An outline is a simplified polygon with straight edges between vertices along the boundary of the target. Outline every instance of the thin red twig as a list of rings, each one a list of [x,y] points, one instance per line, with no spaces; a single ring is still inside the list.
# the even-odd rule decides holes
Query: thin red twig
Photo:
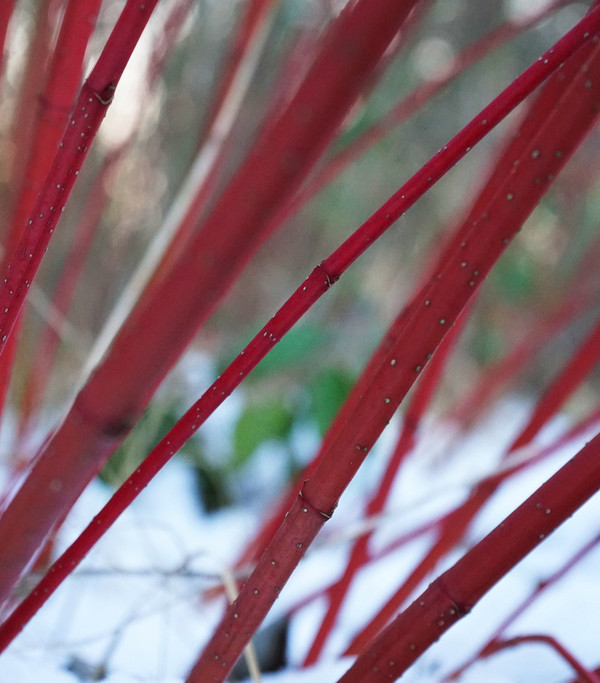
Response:
[[[491,646],[489,651],[486,651],[484,656],[489,656],[496,652],[526,643],[541,643],[547,645],[551,648],[573,668],[582,683],[600,683],[600,677],[593,671],[588,669],[582,665],[576,657],[552,636],[544,634],[528,634],[497,641]]]
[[[517,79],[456,136],[323,263],[315,268],[307,279],[292,295],[284,305],[208,390],[186,413],[117,492],[76,541],[53,565],[36,590],[23,602],[0,628],[0,644],[4,649],[61,582],[81,560],[93,545],[161,468],[188,439],[301,316],[384,231],[502,119],[571,54],[589,41],[592,33],[600,29],[600,12],[594,10]],[[293,526],[294,520],[304,519],[303,537],[312,540],[326,519],[320,512],[320,498],[337,499],[343,489],[342,474],[336,471],[336,475],[322,492],[311,491],[305,502],[301,499],[284,524]],[[266,585],[280,587],[282,578],[278,564],[265,557],[263,571]],[[236,620],[239,601],[258,594],[259,590],[247,585],[230,611],[228,620]],[[306,545],[299,541],[293,552],[294,567],[306,550]],[[247,636],[244,628],[236,637],[236,649]],[[50,468],[45,474],[52,490],[54,468]],[[263,608],[274,601],[276,594],[267,596]],[[251,620],[260,623],[262,608]],[[361,460],[366,454],[362,447],[355,457]],[[351,462],[340,469],[355,468],[356,463]],[[15,564],[7,569],[13,573],[11,584],[14,580]],[[467,283],[468,299],[474,290]],[[432,307],[432,315],[439,318],[439,312]],[[226,670],[219,667],[218,675],[225,675]],[[412,382],[418,374],[412,369]],[[56,497],[60,494],[60,489],[53,492]],[[251,599],[251,611],[256,607]],[[436,335],[441,333],[436,325]],[[305,514],[310,509],[314,514]]]
[[[39,267],[77,177],[101,122],[112,100],[115,89],[130,56],[158,0],[149,0],[144,3],[128,0],[112,33],[94,68],[82,87],[71,117],[46,181],[37,200],[26,229],[6,268],[4,279],[0,286],[0,354],[4,348],[22,308],[27,291]]]
[[[407,608],[394,620],[358,658],[339,683],[374,683],[398,679],[410,665],[453,625],[470,611],[490,588],[494,585],[524,557],[600,489],[600,436],[597,436],[498,526],[470,550],[452,567],[441,575]]]

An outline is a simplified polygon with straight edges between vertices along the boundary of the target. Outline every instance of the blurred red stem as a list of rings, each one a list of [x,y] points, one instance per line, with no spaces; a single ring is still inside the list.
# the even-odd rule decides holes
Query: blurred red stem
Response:
[[[600,12],[592,12],[488,106],[325,261],[318,266],[256,337],[147,457],[70,548],[53,565],[40,584],[40,588],[26,599],[0,628],[0,645],[5,648],[114,521],[169,459],[188,439],[301,316],[329,288],[363,251],[438,179],[448,170],[501,119],[573,52],[590,39],[590,32],[600,29]],[[302,536],[310,543],[325,520],[319,509],[326,512],[332,508],[320,504],[321,496],[335,502],[348,481],[346,475],[336,468],[336,478],[324,477],[320,479],[334,485],[317,491],[307,490],[309,508],[301,498],[297,499],[295,511],[284,524],[284,534],[295,516],[303,527]],[[11,549],[10,560],[3,565],[5,590],[11,587],[22,569],[20,556],[15,559],[13,525],[8,523],[11,541],[3,546]],[[55,498],[61,495],[61,489],[55,486],[55,468],[53,462],[37,461],[47,489]],[[300,546],[290,555],[285,547],[286,561],[298,562],[308,546],[299,540]],[[366,454],[362,448],[349,463],[353,473]],[[394,400],[385,411],[393,413],[404,388],[396,387]],[[261,559],[269,574],[275,565],[264,555]],[[409,360],[409,387],[417,376]],[[255,612],[252,620],[257,626],[262,619],[262,609]],[[9,511],[13,514],[19,509],[11,504],[4,514],[4,529]],[[277,595],[265,596],[264,608],[268,609]],[[247,636],[238,629],[236,649]],[[445,330],[435,325],[435,335],[443,338]],[[246,599],[249,590],[245,587],[237,600]],[[474,290],[469,287],[464,294],[469,298]],[[435,317],[440,315],[433,305],[430,310]],[[375,375],[374,387],[383,386]],[[228,617],[237,616],[234,606]],[[315,511],[309,515],[303,512],[305,508]],[[219,676],[227,673],[219,667]],[[280,569],[276,568],[275,576],[280,576]],[[345,435],[354,441],[354,434]],[[453,321],[449,316],[448,328]],[[37,490],[38,509],[40,497]]]
[[[485,652],[484,656],[489,656],[494,653],[499,651],[526,643],[540,643],[548,645],[551,648],[571,666],[578,675],[579,679],[582,683],[600,683],[600,677],[594,672],[586,668],[579,662],[575,656],[571,653],[553,637],[545,634],[532,634],[528,635],[518,636],[503,640],[498,641],[491,645],[491,649]]]
[[[411,117],[430,100],[471,66],[511,39],[540,22],[549,15],[573,0],[558,0],[525,20],[518,22],[510,22],[492,31],[459,54],[442,73],[419,86],[410,93],[379,121],[369,126],[358,137],[315,172],[303,187],[284,208],[285,215],[282,220],[293,214],[326,186],[335,179],[359,157],[380,141],[398,125]]]
[[[370,517],[379,514],[384,508],[401,465],[414,446],[416,431],[423,415],[426,410],[435,391],[439,384],[439,380],[450,354],[456,345],[468,316],[468,311],[464,310],[457,322],[446,336],[424,371],[415,387],[414,393],[402,421],[401,431],[395,448],[389,460],[377,490],[371,498],[366,509],[366,516]],[[326,613],[314,638],[303,665],[308,666],[316,662],[335,623],[338,614],[355,575],[368,560],[368,545],[373,532],[367,532],[356,540],[353,546],[342,576],[326,590],[328,605]]]
[[[26,230],[6,267],[4,280],[0,285],[0,354],[4,348],[22,308],[27,291],[38,269],[93,139],[111,101],[114,91],[129,58],[158,0],[149,0],[145,3],[129,0],[128,1],[95,66],[83,86],[47,179],[36,202]]]
[[[600,436],[597,436],[489,534],[464,555],[455,565],[441,575],[373,641],[338,683],[377,683],[399,678],[411,664],[454,624],[474,607],[483,595],[549,534],[566,520],[600,489]]]

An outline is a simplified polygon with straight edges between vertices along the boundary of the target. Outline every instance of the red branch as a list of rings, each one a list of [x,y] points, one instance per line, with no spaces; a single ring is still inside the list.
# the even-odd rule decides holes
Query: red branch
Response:
[[[579,676],[579,680],[585,683],[600,683],[600,676],[585,667],[579,662],[575,656],[553,637],[545,634],[531,634],[514,637],[496,642],[491,647],[489,651],[486,651],[485,656],[489,656],[495,652],[520,645],[524,643],[543,643],[550,647],[569,664]]]
[[[365,513],[368,517],[379,514],[384,508],[401,464],[414,447],[416,431],[437,386],[449,355],[456,345],[468,316],[468,311],[463,311],[457,323],[447,335],[423,373],[415,388],[412,398],[404,416],[400,435],[377,489],[368,504]],[[353,546],[343,574],[340,579],[327,589],[326,594],[328,601],[327,611],[304,662],[304,666],[308,666],[316,662],[330,632],[333,627],[346,595],[358,570],[367,562],[369,557],[368,546],[372,534],[368,532],[358,538]]]
[[[34,122],[39,111],[39,97],[44,87],[51,52],[52,26],[56,24],[57,4],[56,0],[39,0],[35,16],[35,28],[29,40],[25,64],[20,82],[16,105],[12,117],[10,137],[18,153],[13,153],[9,163],[8,175],[12,180],[10,203],[3,207],[3,221],[0,231],[1,239],[5,241],[9,233],[11,218],[14,211],[15,195],[21,186],[25,169],[31,150],[32,137],[34,130]]]
[[[65,259],[66,266],[62,271],[53,293],[53,305],[56,312],[63,317],[67,314],[77,287],[83,268],[106,206],[107,195],[106,186],[107,178],[130,145],[125,144],[107,155],[104,159],[92,186],[86,206],[74,232],[70,248]],[[15,448],[17,459],[12,465],[16,472],[22,471],[29,458],[27,442],[33,431],[45,388],[52,369],[57,350],[61,342],[60,330],[47,324],[40,333],[35,354],[28,369],[28,375],[25,381]]]
[[[497,644],[502,642],[500,636],[526,609],[550,587],[557,582],[600,543],[600,533],[588,542],[561,567],[549,577],[539,583],[528,597],[502,621],[488,641],[478,652],[459,668],[445,677],[445,681],[455,680],[480,657],[484,657],[498,649]]]
[[[565,161],[565,157],[574,151],[582,134],[591,126],[598,114],[597,92],[589,86],[597,73],[600,78],[600,48],[592,43],[567,61],[542,90],[519,129],[517,136],[510,144],[494,170],[492,176],[476,201],[466,225],[473,225],[476,230],[480,220],[491,223],[499,221],[501,231],[503,222],[511,223],[506,210],[516,202],[523,211],[528,203],[530,212],[543,194],[537,194],[545,183],[551,183]],[[450,513],[439,530],[438,540],[404,583],[377,614],[354,638],[348,649],[349,652],[359,653],[401,606],[408,596],[462,536],[475,516],[497,487],[494,482],[486,481],[478,486],[464,504]],[[571,378],[561,373],[537,411],[546,421],[574,388]],[[566,369],[583,365],[589,370],[596,357],[592,340],[584,345]],[[536,431],[526,428],[527,439],[518,438],[509,451],[513,452],[519,447],[530,441]],[[472,264],[473,260],[466,254],[463,263]],[[577,112],[573,105],[574,99],[582,106]],[[468,248],[470,241],[463,236],[462,243]],[[536,419],[535,424],[538,430],[543,423]]]
[[[573,52],[590,41],[591,33],[600,30],[600,12],[594,10],[517,79],[454,138],[307,278],[278,312],[147,457],[70,548],[55,562],[34,593],[25,599],[0,629],[0,647],[5,648],[8,644],[139,492],[303,314],[340,276],[368,246],[388,228],[408,208]],[[450,273],[462,273],[465,281],[456,296],[438,274],[424,290],[436,296],[420,299],[418,322],[408,336],[412,340],[409,354],[396,364],[395,355],[390,355],[379,372],[373,374],[372,389],[379,394],[376,419],[367,425],[370,433],[357,436],[354,429],[338,434],[344,456],[343,461],[323,462],[320,473],[308,482],[272,544],[275,557],[267,551],[256,566],[261,586],[271,586],[271,590],[261,590],[251,579],[229,611],[204,659],[200,660],[191,676],[192,681],[205,664],[210,671],[215,666],[214,647],[227,646],[226,668],[218,664],[214,672],[220,679],[234,662],[252,632],[275,599],[278,591],[272,587],[281,587],[320,528],[382,428],[380,419],[389,418],[426,363],[429,350],[433,352],[474,291],[474,278],[482,277],[492,264],[482,261],[477,274],[460,266],[464,252],[458,251],[459,262],[449,256],[443,259],[443,267]],[[4,589],[13,585],[23,566],[37,547],[38,526],[29,527],[33,520],[41,525],[49,509],[60,509],[62,481],[56,479],[55,462],[40,460],[35,466],[42,483],[36,490],[35,518],[28,503],[17,495],[0,521],[0,548],[7,549],[7,558],[0,565]],[[506,245],[504,237],[488,236],[493,245],[487,244],[483,238],[471,241],[468,254],[476,256],[471,250],[481,250],[493,262],[486,250],[490,248],[497,258]],[[23,522],[34,534],[14,535]],[[237,628],[228,641],[228,623]],[[503,226],[503,231],[512,234],[512,226]],[[452,306],[440,312],[439,304]],[[277,545],[280,538],[286,538],[285,545]],[[23,546],[15,543],[23,537]],[[579,120],[579,136],[583,133]]]
[[[53,526],[59,522],[139,418],[151,396],[198,329],[273,226],[269,222],[274,209],[298,187],[354,103],[415,0],[362,0],[349,4],[323,36],[321,50],[293,100],[276,121],[268,121],[253,149],[179,259],[155,287],[150,287],[117,334],[107,355],[103,358],[75,400],[66,418],[44,445],[31,472],[0,520],[0,537],[7,538],[6,552],[10,547],[10,560],[0,562],[0,599],[6,596]],[[52,479],[60,482],[60,494],[49,486]],[[558,64],[553,61],[540,70],[544,72]],[[586,38],[573,36],[573,46]],[[395,222],[387,218],[385,228]]]
[[[452,567],[440,576],[405,610],[381,633],[341,679],[338,683],[375,683],[397,679],[446,631],[462,617],[468,613],[485,594],[524,557],[600,489],[600,435],[596,437],[498,526],[468,552]]]
[[[4,279],[0,286],[0,354],[3,350],[22,308],[27,291],[39,267],[86,156],[100,124],[113,97],[114,91],[130,56],[158,0],[148,0],[145,4],[135,0],[128,1],[95,66],[83,86],[45,184],[36,202],[25,232],[6,269]]]
[[[17,244],[22,238],[38,196],[47,177],[69,118],[74,101],[81,84],[85,54],[89,39],[93,31],[102,0],[70,0],[65,10],[57,43],[61,48],[54,51],[50,62],[47,81],[43,91],[39,97],[39,110],[36,117],[35,130],[21,187],[13,215],[11,229],[5,244],[6,253],[3,261],[6,268]]]
[[[10,21],[17,0],[4,0],[0,5],[0,77],[2,74],[3,60],[5,44],[5,41]]]
[[[567,3],[563,0],[559,0],[521,21],[509,22],[495,29],[485,36],[468,47],[454,59],[450,65],[445,67],[441,74],[421,84],[400,101],[380,120],[366,128],[358,137],[315,172],[303,187],[285,207],[283,211],[282,220],[291,215],[337,177],[358,158],[379,142],[397,126],[410,118],[429,101],[472,66],[511,39],[535,25]]]

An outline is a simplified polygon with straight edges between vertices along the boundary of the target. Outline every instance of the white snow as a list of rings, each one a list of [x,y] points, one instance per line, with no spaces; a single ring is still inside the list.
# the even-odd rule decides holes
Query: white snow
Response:
[[[74,683],[85,679],[80,672],[105,665],[107,683],[180,683],[223,612],[221,600],[205,601],[202,592],[218,584],[224,566],[230,566],[259,523],[256,504],[209,515],[202,512],[188,464],[175,458],[144,492],[67,582],[56,593],[0,659],[0,681],[26,683]],[[508,414],[516,430],[521,424],[527,407],[516,401],[472,434],[456,443],[448,425],[429,425],[438,445],[447,439],[447,451],[424,438],[407,462],[394,491],[394,501],[370,545],[382,557],[358,575],[319,665],[305,670],[299,668],[327,604],[321,599],[312,602],[292,615],[288,633],[287,670],[262,676],[267,683],[334,683],[353,660],[339,658],[349,640],[385,600],[424,552],[434,536],[429,534],[391,553],[384,552],[392,540],[412,526],[440,514],[464,495],[466,485],[495,466],[501,453],[498,446],[511,442],[505,426]],[[437,683],[478,649],[506,615],[542,581],[599,531],[600,499],[598,495],[505,578],[471,612],[436,643],[402,679],[407,682]],[[590,669],[600,664],[600,632],[595,622],[600,610],[598,571],[600,550],[594,550],[513,624],[507,634],[552,633]],[[267,621],[273,622],[301,599],[334,580],[342,572],[349,548],[347,538],[364,505],[365,491],[380,475],[397,427],[392,424],[372,462],[355,482],[326,529],[286,587]],[[526,644],[478,661],[460,678],[461,683],[557,683],[573,678],[569,667],[545,645]],[[520,474],[502,488],[481,513],[470,533],[473,540],[491,529],[583,444],[584,439]],[[59,537],[62,550],[109,497],[109,488],[95,481],[76,504]],[[264,509],[276,496],[264,487],[260,508]],[[558,421],[543,437],[550,440],[553,430],[564,430],[564,421]],[[262,457],[269,469],[275,456],[270,447]],[[260,477],[258,464],[251,474]]]

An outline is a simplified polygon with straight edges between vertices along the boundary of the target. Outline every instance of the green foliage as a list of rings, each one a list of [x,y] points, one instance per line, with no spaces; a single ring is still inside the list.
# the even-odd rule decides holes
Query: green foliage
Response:
[[[292,411],[279,400],[271,400],[248,405],[237,422],[234,433],[234,452],[232,466],[236,468],[244,464],[260,445],[269,440],[283,440],[289,435],[294,419]]]
[[[505,350],[502,336],[498,330],[494,327],[485,324],[478,326],[472,339],[472,352],[475,358],[483,365],[488,364],[498,359]]]
[[[524,249],[510,249],[499,260],[491,274],[490,279],[501,297],[508,302],[525,302],[534,291],[536,268],[531,256]]]
[[[144,457],[176,423],[183,409],[177,402],[158,401],[151,404],[135,429],[114,454],[99,474],[100,479],[113,488],[118,488],[139,465]],[[231,502],[227,485],[227,467],[220,468],[210,464],[205,457],[200,437],[196,436],[184,445],[177,457],[184,457],[191,463],[195,474],[198,496],[205,510],[209,512],[222,508]]]
[[[327,334],[324,330],[312,325],[304,324],[290,330],[286,335],[270,352],[253,371],[248,380],[262,379],[279,373],[284,374],[299,368],[304,363],[314,358],[317,351],[327,343]],[[231,361],[229,354],[227,358],[221,358],[219,364],[219,372],[225,369]],[[239,351],[239,344],[232,355],[233,358]]]
[[[206,512],[212,512],[227,506],[231,503],[231,498],[229,494],[225,475],[222,470],[208,464],[202,456],[193,460],[194,471],[196,479],[196,486],[199,498],[202,502]]]
[[[317,375],[309,385],[310,400],[312,417],[315,421],[321,435],[325,434],[331,422],[352,388],[355,378],[347,371],[337,368],[327,368],[317,374]]]
[[[111,486],[116,488],[122,484],[135,468],[139,465],[143,458],[154,446],[175,424],[179,418],[179,413],[174,405],[167,405],[163,403],[152,403],[144,413],[137,426],[117,450],[99,473],[100,479]]]

